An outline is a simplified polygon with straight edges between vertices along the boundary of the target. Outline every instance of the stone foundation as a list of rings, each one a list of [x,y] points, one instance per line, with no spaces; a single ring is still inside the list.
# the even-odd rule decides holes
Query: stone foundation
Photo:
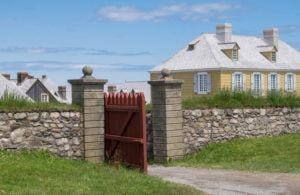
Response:
[[[12,150],[27,149],[33,149],[46,150],[56,155],[78,159],[83,158],[83,147],[82,140],[83,142],[81,123],[81,114],[78,112],[22,112],[20,113],[0,113],[0,149],[8,149]]]

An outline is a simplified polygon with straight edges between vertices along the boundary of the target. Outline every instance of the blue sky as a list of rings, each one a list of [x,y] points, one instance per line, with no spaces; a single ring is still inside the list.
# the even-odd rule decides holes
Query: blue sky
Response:
[[[16,0],[1,0],[0,5],[0,72],[13,74],[18,71],[27,71],[36,76],[46,74],[61,85],[71,78],[79,78],[81,74],[81,67],[85,64],[89,64],[95,67],[95,77],[109,79],[109,82],[119,82],[137,80],[149,80],[149,75],[147,71],[152,67],[163,62],[174,54],[202,32],[213,32],[217,23],[227,22],[232,23],[234,33],[250,35],[261,36],[263,28],[278,27],[280,32],[280,37],[300,51],[300,0],[294,0],[277,1],[271,0],[240,0],[218,1],[186,0],[182,1],[176,0],[153,0],[149,1],[133,0],[30,0],[23,1]]]

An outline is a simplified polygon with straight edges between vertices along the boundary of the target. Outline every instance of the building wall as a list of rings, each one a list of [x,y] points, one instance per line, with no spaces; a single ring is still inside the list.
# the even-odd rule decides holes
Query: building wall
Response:
[[[198,94],[194,93],[194,89],[193,84],[194,74],[198,73],[196,72],[181,72],[179,73],[172,73],[172,77],[175,79],[179,79],[184,81],[183,85],[182,86],[182,97],[185,98],[197,96],[201,96]],[[220,71],[211,71],[213,72],[205,71],[208,72],[211,74],[212,84],[212,88],[211,94],[215,93],[220,90],[220,84],[221,86],[220,79]],[[160,74],[156,73],[151,73],[150,78],[151,80],[155,80],[158,79]]]
[[[27,93],[27,95],[33,99],[34,101],[39,102],[41,101],[41,94],[43,93],[47,93],[49,97],[49,102],[54,102],[56,101],[48,91],[43,87],[41,83],[37,82],[35,82],[35,84],[31,87]]]
[[[212,90],[211,94],[215,93],[221,89],[226,89],[231,90],[232,88],[232,73],[235,72],[242,72],[246,77],[246,90],[249,91],[251,90],[251,75],[254,71],[211,71],[212,85]],[[184,84],[182,86],[182,97],[184,98],[196,96],[201,96],[198,94],[194,93],[193,86],[193,80],[194,74],[198,73],[196,72],[181,72],[179,73],[172,73],[172,77],[175,79],[179,79],[184,80]],[[267,94],[268,88],[268,75],[271,71],[256,71],[262,73],[264,76],[264,93]],[[280,88],[280,89],[284,91],[285,89],[285,74],[288,72],[284,72],[280,71],[282,72],[276,72],[279,74]],[[300,95],[300,72],[293,72],[296,73],[296,91],[297,95]],[[151,73],[150,78],[151,80],[155,80],[158,79],[160,74],[156,73]]]

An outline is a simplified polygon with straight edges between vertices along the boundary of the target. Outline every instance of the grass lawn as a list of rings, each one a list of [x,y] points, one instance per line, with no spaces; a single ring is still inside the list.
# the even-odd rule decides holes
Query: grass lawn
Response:
[[[163,181],[157,178],[147,176],[136,171],[130,170],[123,168],[117,169],[108,165],[102,164],[93,164],[81,161],[69,160],[55,157],[43,152],[12,152],[0,151],[0,194],[201,194],[201,192],[197,191],[192,188]]]
[[[272,172],[287,172],[300,173],[300,134],[290,134],[279,136],[258,138],[246,139],[236,139],[228,142],[212,144],[209,145],[201,151],[192,155],[188,155],[183,159],[178,161],[170,162],[170,165],[195,167],[218,168],[253,171]]]
[[[219,108],[263,108],[280,107],[284,107],[295,108],[300,107],[300,97],[295,94],[291,93],[277,92],[268,93],[267,96],[261,96],[257,97],[253,96],[250,92],[234,92],[227,90],[222,90],[217,93],[213,95],[209,96],[199,97],[194,97],[185,99],[181,102],[184,109],[196,109]]]

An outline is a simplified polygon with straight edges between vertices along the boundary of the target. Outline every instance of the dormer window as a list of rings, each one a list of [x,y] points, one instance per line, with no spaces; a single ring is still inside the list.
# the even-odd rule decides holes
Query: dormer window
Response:
[[[232,59],[233,61],[237,61],[238,59],[238,49],[234,48],[232,51]]]
[[[195,46],[195,44],[189,44],[188,47],[188,51],[194,50]]]
[[[276,62],[276,52],[272,52],[271,57],[272,62]]]

